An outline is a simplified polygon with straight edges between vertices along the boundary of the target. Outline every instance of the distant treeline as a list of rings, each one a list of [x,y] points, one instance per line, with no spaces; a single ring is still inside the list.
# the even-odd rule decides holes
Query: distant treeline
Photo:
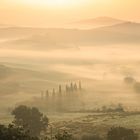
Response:
[[[78,84],[75,82],[71,82],[70,84],[66,84],[64,87],[61,85],[59,85],[57,89],[53,88],[52,90],[46,90],[41,92],[41,97],[37,98],[36,97],[36,102],[44,109],[48,111],[55,112],[66,112],[70,110],[72,110],[77,107],[82,106],[81,104],[82,104],[80,100],[81,97],[84,92],[81,81],[79,81]]]
[[[125,111],[124,107],[122,106],[124,105],[119,104],[118,105],[114,107],[106,106],[102,106],[101,108],[95,109],[84,109],[76,111],[69,111],[71,112],[75,113],[73,112],[77,113],[75,112],[80,113],[114,113],[112,112],[117,113],[117,112],[120,113],[124,113]]]
[[[124,78],[124,82],[128,85],[131,85],[136,93],[140,93],[140,82],[138,81],[134,78],[130,76],[128,76]]]
[[[50,91],[49,90],[43,91],[41,91],[41,99],[45,99],[48,100],[50,98],[55,98],[56,97],[61,98],[63,95],[63,97],[66,96],[71,96],[69,95],[75,96],[71,93],[75,93],[82,90],[82,87],[81,82],[80,80],[77,86],[77,83],[72,83],[71,81],[70,85],[66,84],[64,91],[62,88],[62,84],[61,86],[60,84],[58,90],[54,88]]]

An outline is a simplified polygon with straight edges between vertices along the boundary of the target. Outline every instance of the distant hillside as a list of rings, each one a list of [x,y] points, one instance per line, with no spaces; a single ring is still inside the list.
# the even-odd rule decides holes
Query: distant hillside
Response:
[[[105,17],[100,17],[88,19],[83,20],[75,22],[72,23],[73,26],[78,27],[90,27],[91,28],[105,26],[109,26],[125,22],[125,21],[119,19],[108,17],[103,16]]]
[[[24,39],[19,39],[12,41],[10,41],[6,43],[3,45],[1,45],[5,47],[8,46],[18,49],[54,49],[67,48],[71,48],[79,46],[86,46],[103,45],[122,44],[140,44],[140,23],[127,22],[123,23],[117,24],[110,26],[102,27],[88,30],[68,29],[47,29],[45,30],[45,34],[40,35],[36,35],[28,37],[22,38]],[[22,29],[21,29],[22,31],[24,30]]]
[[[23,37],[23,38],[25,37],[37,35],[41,35],[47,33],[48,31],[48,29],[47,28],[43,28],[27,27],[22,27],[14,26],[6,24],[0,24],[0,40],[1,38],[4,39],[8,39],[6,38],[11,39],[9,38],[15,39]],[[96,17],[98,18],[83,20],[71,23],[72,24],[77,26],[71,26],[70,24],[70,27],[77,28],[81,27],[80,26],[80,25],[85,26],[90,25],[90,28],[92,28],[104,26],[108,26],[124,22],[124,21],[118,19],[107,17]]]
[[[6,38],[11,39],[16,39],[14,38],[18,39],[16,38],[26,37],[34,35],[42,34],[46,33],[46,30],[48,29],[44,28],[39,28],[25,27],[2,27],[4,28],[0,28],[0,39],[8,39]]]
[[[46,73],[42,72],[25,69],[11,67],[3,65],[0,65],[0,95],[8,95],[18,93],[26,93],[31,94],[29,93],[38,94],[40,95],[41,90],[45,90],[50,88],[53,87],[58,86],[59,82],[58,83],[56,83],[57,80],[59,81],[60,81],[68,76],[65,76],[64,74],[53,71],[47,71]],[[57,77],[57,79],[56,81],[56,77]],[[64,78],[62,78],[63,76]]]

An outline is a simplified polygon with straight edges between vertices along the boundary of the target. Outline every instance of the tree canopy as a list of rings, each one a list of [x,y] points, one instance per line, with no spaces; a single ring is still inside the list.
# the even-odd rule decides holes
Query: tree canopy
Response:
[[[10,125],[6,127],[7,126],[1,125],[0,126],[0,140],[40,140],[36,137],[32,137],[30,136],[28,131],[24,131],[24,129],[20,127],[16,127],[10,124]]]
[[[36,107],[32,107],[32,108],[22,105],[21,105],[17,107],[12,111],[12,115],[14,115],[14,119],[13,124],[14,122],[15,126],[22,127],[26,130],[29,130],[30,135],[33,136],[40,136],[40,134],[42,131],[46,131],[46,130],[48,126],[48,118],[39,111]]]
[[[115,128],[111,128],[108,132],[107,136],[107,140],[138,140],[138,136],[134,131],[133,129],[129,129],[122,127],[113,127]]]
[[[72,135],[66,131],[62,131],[64,132],[57,132],[59,133],[55,135],[55,139],[58,140],[72,140]]]

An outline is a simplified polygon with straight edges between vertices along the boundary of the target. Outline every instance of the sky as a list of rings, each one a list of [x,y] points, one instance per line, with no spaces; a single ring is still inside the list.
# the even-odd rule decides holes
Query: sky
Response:
[[[117,18],[125,20],[129,20],[137,22],[140,22],[140,0],[0,0],[0,24],[8,24],[20,26],[31,26],[46,27],[52,25],[52,26],[59,25],[57,26],[67,23],[69,23],[77,21],[84,19],[94,18],[100,16],[105,16]]]

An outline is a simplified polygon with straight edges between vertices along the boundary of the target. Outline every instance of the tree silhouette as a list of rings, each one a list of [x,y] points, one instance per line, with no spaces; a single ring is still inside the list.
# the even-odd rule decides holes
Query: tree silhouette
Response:
[[[7,127],[3,125],[0,125],[0,140],[40,140],[36,137],[32,137],[30,136],[28,131],[24,131],[24,129],[20,127],[21,128],[17,127],[16,127],[12,125],[10,125]]]
[[[132,77],[129,76],[124,78],[124,82],[127,84],[132,84],[136,82],[136,80]]]
[[[17,107],[12,111],[12,115],[14,115],[14,119],[13,123],[17,126],[19,127],[23,127],[25,130],[29,130],[31,136],[39,136],[41,132],[46,130],[48,125],[48,118],[41,113],[40,113],[38,109],[34,107],[32,108],[22,105]]]
[[[121,127],[113,127],[115,128],[111,128],[108,132],[107,136],[107,140],[138,140],[138,135],[131,129],[129,129]]]
[[[72,140],[72,135],[67,132],[68,131],[64,131],[60,133],[59,131],[58,134],[55,135],[55,139],[58,140]]]

